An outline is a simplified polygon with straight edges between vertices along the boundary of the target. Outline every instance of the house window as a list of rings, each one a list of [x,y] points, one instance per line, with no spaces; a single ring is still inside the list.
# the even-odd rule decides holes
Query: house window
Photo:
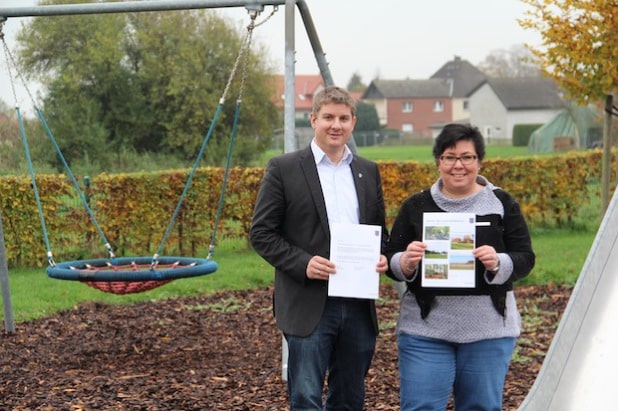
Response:
[[[402,112],[407,113],[409,113],[413,111],[413,103],[408,101],[402,103]]]
[[[438,100],[436,101],[434,101],[433,107],[433,111],[436,112],[443,112],[444,110],[444,104],[442,101]]]
[[[463,110],[465,111],[469,111],[469,100],[464,100],[463,103]]]
[[[409,123],[403,123],[402,126],[402,131],[405,132],[410,132],[410,133],[414,131],[414,129],[413,124]]]

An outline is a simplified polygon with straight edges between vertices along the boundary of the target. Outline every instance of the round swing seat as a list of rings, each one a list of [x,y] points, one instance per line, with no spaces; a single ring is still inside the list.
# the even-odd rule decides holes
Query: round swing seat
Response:
[[[147,257],[120,257],[109,259],[78,260],[58,263],[54,266],[47,267],[46,273],[50,278],[78,281],[101,291],[117,294],[137,293],[153,289],[166,284],[176,279],[200,276],[210,274],[216,271],[218,267],[217,263],[210,259],[203,259],[188,257],[160,257],[157,264],[152,268],[153,256]]]

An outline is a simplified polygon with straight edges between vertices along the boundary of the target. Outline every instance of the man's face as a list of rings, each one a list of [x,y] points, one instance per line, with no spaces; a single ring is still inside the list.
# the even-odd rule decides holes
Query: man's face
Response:
[[[327,154],[337,154],[342,152],[343,148],[350,138],[356,122],[356,117],[352,115],[352,111],[350,107],[344,104],[338,104],[330,103],[322,106],[317,114],[311,114],[311,123],[312,127],[315,131],[315,139],[318,146]]]

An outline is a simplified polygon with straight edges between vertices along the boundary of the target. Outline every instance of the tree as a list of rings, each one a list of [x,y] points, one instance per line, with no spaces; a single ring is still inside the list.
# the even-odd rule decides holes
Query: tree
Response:
[[[356,105],[356,112],[357,122],[354,129],[355,143],[361,146],[376,145],[379,141],[379,134],[380,126],[379,119],[375,105],[359,101]]]
[[[477,66],[484,74],[490,77],[505,78],[539,77],[541,72],[539,63],[535,61],[532,52],[522,44],[511,46],[510,50],[501,49],[491,51],[489,55],[480,63]]]
[[[611,114],[616,115],[618,111],[613,103],[613,95],[618,93],[618,6],[614,0],[521,0],[532,8],[526,12],[526,18],[519,20],[523,28],[539,30],[543,40],[542,46],[530,49],[540,59],[543,72],[557,82],[569,97],[581,104],[605,102],[601,107],[606,114],[603,139],[604,153],[602,164],[602,212],[606,211],[609,201],[609,181],[611,133]]]
[[[357,122],[355,126],[355,131],[376,131],[380,129],[379,117],[376,110],[375,105],[367,103],[362,102],[358,102],[356,106],[356,110]]]
[[[347,90],[353,92],[358,92],[363,91],[368,87],[363,83],[362,78],[358,72],[355,72],[350,79],[347,85]]]
[[[186,160],[195,159],[218,106],[246,31],[240,32],[215,13],[207,10],[178,11],[34,18],[18,35],[20,69],[46,86],[42,110],[67,159],[88,157],[113,161],[110,154],[129,149],[139,153],[164,153]],[[271,103],[270,75],[273,71],[261,50],[247,52],[248,64],[237,141],[234,156],[246,164],[270,146],[270,137],[279,120],[276,108]],[[232,126],[241,72],[239,70],[227,96],[204,157],[204,162],[213,165],[224,164]],[[58,4],[65,0],[46,0],[42,4]]]
[[[588,0],[521,0],[532,7],[526,13],[526,17],[518,21],[523,28],[536,30],[542,35],[542,46],[530,48],[533,54],[538,57],[544,73],[553,78],[571,98],[581,103],[600,101],[604,95],[618,92],[618,26],[618,8],[615,1],[600,0],[596,1]]]

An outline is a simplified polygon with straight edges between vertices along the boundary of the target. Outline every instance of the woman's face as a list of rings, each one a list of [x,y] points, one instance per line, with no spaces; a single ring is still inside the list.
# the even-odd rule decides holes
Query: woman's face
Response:
[[[474,193],[476,189],[476,178],[478,175],[480,165],[474,145],[472,141],[463,140],[456,143],[455,146],[447,148],[437,160],[445,194],[452,197],[462,197],[470,195]]]

